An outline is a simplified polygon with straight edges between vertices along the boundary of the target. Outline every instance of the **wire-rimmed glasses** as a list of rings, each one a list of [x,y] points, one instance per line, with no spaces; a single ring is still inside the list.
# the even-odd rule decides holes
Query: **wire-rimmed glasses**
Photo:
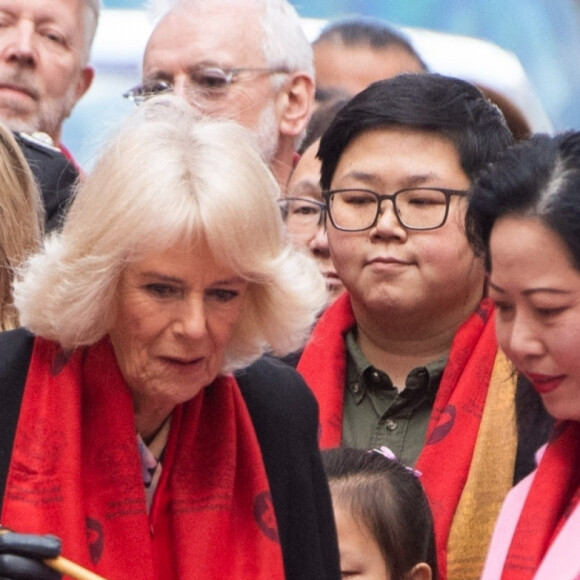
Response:
[[[323,224],[326,213],[326,207],[324,203],[312,199],[297,197],[287,197],[278,201],[282,214],[283,219],[289,231],[296,233],[301,232],[315,232],[319,226]]]
[[[402,189],[390,195],[382,195],[368,189],[338,189],[326,191],[322,193],[332,225],[339,230],[355,232],[373,228],[378,221],[381,211],[381,205],[383,201],[388,200],[392,202],[394,207],[394,212],[401,226],[408,230],[429,230],[436,229],[444,225],[448,216],[451,196],[467,196],[467,191],[442,188],[432,188],[422,187]]]
[[[226,95],[232,84],[238,81],[238,77],[245,73],[270,74],[287,74],[291,71],[285,65],[276,67],[235,67],[231,68],[209,67],[199,67],[192,70],[189,76],[189,90],[193,91],[196,97],[210,101],[222,98]],[[137,105],[154,96],[173,92],[173,83],[163,79],[157,79],[144,82],[126,91],[123,96]]]

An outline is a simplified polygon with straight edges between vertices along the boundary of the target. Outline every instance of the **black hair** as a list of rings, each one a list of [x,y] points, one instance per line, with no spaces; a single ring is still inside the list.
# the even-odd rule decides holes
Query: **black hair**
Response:
[[[336,114],[349,100],[347,97],[331,99],[321,102],[312,114],[307,127],[305,137],[299,149],[299,153],[303,153],[307,148],[319,139],[330,124],[334,118]]]
[[[334,501],[347,508],[355,520],[365,525],[372,534],[380,548],[393,580],[404,580],[415,565],[424,561],[431,567],[433,580],[437,580],[437,568],[433,519],[424,490],[417,476],[397,460],[390,459],[378,452],[346,448],[323,450],[322,457]]]
[[[410,42],[404,35],[384,21],[377,18],[362,16],[354,16],[330,21],[322,30],[313,45],[324,42],[329,42],[350,47],[364,46],[377,50],[383,50],[393,48],[399,48],[413,57],[424,71],[428,71],[427,66]]]
[[[471,180],[506,147],[515,141],[499,108],[486,98],[480,90],[467,81],[437,74],[422,73],[418,74],[401,74],[392,78],[375,82],[352,98],[338,113],[321,139],[318,155],[322,162],[321,183],[323,189],[329,189],[333,176],[342,154],[353,139],[363,132],[374,128],[405,127],[431,132],[449,140],[458,151],[461,167]]]
[[[580,132],[570,131],[554,136],[540,134],[533,136],[530,140],[521,142],[504,151],[498,160],[479,176],[471,190],[466,222],[468,238],[475,251],[486,256],[486,265],[489,271],[489,241],[492,229],[497,219],[510,214],[525,217],[536,217],[557,234],[565,244],[575,267],[580,271]]]

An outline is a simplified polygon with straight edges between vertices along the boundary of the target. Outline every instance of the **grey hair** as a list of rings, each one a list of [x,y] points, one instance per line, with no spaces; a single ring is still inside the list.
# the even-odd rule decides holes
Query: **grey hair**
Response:
[[[102,5],[101,0],[82,0],[84,5],[84,64],[87,64],[90,59],[91,48],[95,37]]]
[[[247,9],[251,7],[258,12],[264,35],[262,45],[264,57],[268,66],[284,66],[293,71],[303,71],[314,77],[313,51],[310,43],[303,29],[300,17],[294,7],[286,0],[230,0],[231,3],[239,3],[240,7]],[[155,23],[168,13],[178,7],[200,6],[204,4],[213,4],[217,0],[148,0],[148,9],[151,20]]]
[[[227,265],[249,282],[248,299],[227,349],[223,371],[230,371],[247,365],[265,352],[283,355],[302,347],[326,298],[325,284],[314,261],[294,247],[285,232],[277,203],[279,187],[257,151],[253,137],[236,122],[221,120],[200,120],[186,103],[175,97],[160,97],[151,100],[134,111],[104,149],[93,170],[80,184],[61,233],[46,239],[42,250],[30,258],[18,275],[14,287],[15,302],[23,324],[36,334],[57,341],[66,349],[95,343],[111,329],[115,320],[116,296],[120,276],[126,266],[152,253],[159,253],[179,242],[206,243],[217,262]]]

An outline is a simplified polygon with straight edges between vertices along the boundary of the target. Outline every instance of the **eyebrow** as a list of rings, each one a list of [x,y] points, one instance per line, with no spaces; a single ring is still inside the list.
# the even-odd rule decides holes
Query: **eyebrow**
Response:
[[[139,278],[144,278],[155,279],[160,281],[179,284],[183,284],[184,280],[180,278],[173,276],[169,276],[158,272],[152,271],[147,271],[139,273]],[[221,285],[234,285],[246,282],[243,278],[239,276],[235,276],[230,278],[220,280],[216,280],[211,283],[210,286]]]
[[[314,193],[319,201],[322,201],[320,194],[321,189],[319,183],[313,181],[309,178],[303,178],[296,182],[293,186],[290,191],[293,193],[297,192]],[[293,197],[289,195],[288,197]]]
[[[413,187],[423,185],[427,182],[434,179],[442,179],[439,175],[433,172],[428,172],[426,173],[406,176],[401,181],[404,188]],[[346,179],[353,179],[367,183],[380,185],[383,181],[381,177],[364,171],[352,170],[341,177],[341,180]]]
[[[522,291],[522,294],[526,296],[532,295],[538,293],[548,293],[562,295],[566,295],[572,293],[568,290],[564,290],[552,288],[537,287],[539,288],[532,288]],[[501,294],[505,294],[506,290],[488,280],[488,284],[490,288],[497,292]]]

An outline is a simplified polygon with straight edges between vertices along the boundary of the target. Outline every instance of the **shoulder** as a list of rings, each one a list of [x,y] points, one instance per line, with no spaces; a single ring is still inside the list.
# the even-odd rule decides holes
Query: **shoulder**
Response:
[[[315,398],[300,373],[287,364],[271,356],[265,355],[249,366],[236,372],[235,376],[243,396],[247,403],[257,410],[261,408],[270,413],[279,413],[291,416],[299,410],[309,414],[317,414],[318,408]]]
[[[240,389],[255,423],[264,421],[276,424],[280,430],[281,423],[292,424],[294,428],[302,429],[306,426],[318,425],[318,405],[311,391],[300,374],[295,369],[273,357],[267,355],[262,357],[250,366],[234,373]]]
[[[46,230],[50,231],[58,227],[72,196],[74,186],[79,175],[77,168],[59,149],[46,144],[31,136],[24,133],[17,133],[16,138],[31,169],[39,186],[42,195],[46,213]]]
[[[34,336],[24,328],[20,328],[15,330],[0,332],[0,385],[4,385],[9,382],[13,382],[20,378],[24,381],[26,377],[34,343]]]

